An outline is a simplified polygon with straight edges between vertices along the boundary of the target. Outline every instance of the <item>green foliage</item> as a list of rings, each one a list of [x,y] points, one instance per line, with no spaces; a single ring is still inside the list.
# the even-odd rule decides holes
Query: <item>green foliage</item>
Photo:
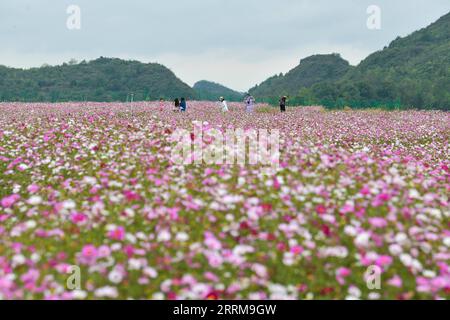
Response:
[[[250,93],[259,99],[267,100],[267,98],[284,96],[296,96],[301,88],[308,88],[317,83],[329,80],[336,80],[340,78],[348,72],[352,68],[347,61],[343,59],[337,54],[331,54],[327,55],[315,55],[302,60],[298,66],[284,75],[282,74],[274,76],[254,88],[250,89]]]
[[[227,101],[242,101],[244,97],[244,94],[233,90],[226,87],[217,83],[206,81],[200,81],[195,84],[193,88],[196,93],[196,97],[198,100],[211,101],[217,101],[220,97],[224,97]]]
[[[70,101],[124,101],[133,93],[135,101],[154,100],[161,98],[171,99],[177,97],[195,98],[195,91],[175,76],[172,71],[159,64],[145,64],[135,61],[127,61],[102,57],[93,61],[77,63],[74,59],[60,66],[51,67],[47,65],[27,70],[8,68],[0,65],[0,101],[39,101],[43,102]]]
[[[277,104],[279,95],[290,95],[290,105],[305,105],[320,104],[330,108],[340,108],[347,106],[354,108],[363,108],[372,107],[390,109],[405,109],[409,108],[450,110],[450,12],[433,24],[404,38],[399,37],[383,50],[374,53],[361,62],[357,67],[345,67],[343,60],[336,56],[313,56],[302,61],[300,65],[284,76],[273,77],[250,91],[259,99],[270,103]],[[329,75],[323,70],[329,70]]]

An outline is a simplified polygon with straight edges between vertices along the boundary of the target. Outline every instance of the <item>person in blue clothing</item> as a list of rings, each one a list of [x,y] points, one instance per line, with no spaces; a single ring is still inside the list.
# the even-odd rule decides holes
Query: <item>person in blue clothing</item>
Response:
[[[181,98],[180,106],[180,110],[181,112],[185,112],[187,108],[186,98],[185,100],[185,98]]]

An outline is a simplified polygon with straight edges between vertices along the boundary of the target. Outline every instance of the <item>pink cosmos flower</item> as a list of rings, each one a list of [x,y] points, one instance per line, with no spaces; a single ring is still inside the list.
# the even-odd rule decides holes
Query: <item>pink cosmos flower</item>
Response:
[[[168,208],[167,211],[172,221],[173,220],[177,220],[178,218],[178,212],[181,210],[178,208]]]
[[[378,194],[372,202],[372,205],[375,207],[379,207],[383,205],[390,200],[391,196],[389,194],[385,193],[380,193],[382,194]]]
[[[369,195],[370,193],[370,188],[366,186],[364,186],[360,191],[361,194],[365,196]]]
[[[35,269],[29,269],[26,273],[21,276],[21,281],[25,283],[32,283],[34,284],[39,278],[40,274],[39,270]]]
[[[73,213],[71,216],[71,221],[76,224],[82,223],[87,220],[87,216],[85,214],[81,213]]]
[[[108,233],[108,237],[113,240],[119,241],[123,241],[125,238],[125,228],[121,226],[119,226],[112,230]]]
[[[206,279],[213,282],[219,282],[220,280],[220,278],[218,276],[211,272],[205,272],[204,276],[205,278]]]
[[[351,213],[354,212],[354,206],[349,204],[346,204],[341,208],[340,213],[345,214]]]
[[[126,245],[123,250],[125,254],[126,254],[128,258],[130,258],[134,255],[136,250],[135,249],[132,245]]]
[[[28,186],[27,189],[28,192],[33,194],[34,193],[38,192],[40,190],[39,186],[35,185],[36,184],[32,184]]]
[[[93,245],[85,245],[82,250],[82,253],[83,257],[88,258],[97,257],[98,252],[96,247]]]
[[[111,254],[111,250],[107,245],[103,245],[98,248],[98,257],[101,258],[105,258],[110,256]]]
[[[327,209],[323,204],[318,205],[316,207],[316,211],[319,215],[324,214],[326,213]]]
[[[393,258],[390,256],[384,255],[382,255],[378,257],[375,262],[376,265],[383,268],[384,267],[391,265],[393,261]]]
[[[345,283],[345,278],[346,278],[351,275],[351,271],[350,269],[345,267],[342,267],[336,270],[336,280],[337,280],[339,284],[344,285]]]
[[[14,194],[3,198],[1,201],[1,205],[5,208],[9,208],[13,206],[20,198],[20,196],[16,194]]]
[[[131,202],[133,201],[137,201],[141,199],[141,196],[133,191],[125,190],[123,193],[127,200],[127,201]]]
[[[81,251],[81,255],[79,257],[79,261],[80,263],[89,265],[94,264],[98,257],[98,252],[97,248],[93,245],[92,244],[88,244],[83,247]]]
[[[218,250],[222,248],[222,245],[220,241],[216,239],[216,238],[213,233],[209,232],[205,232],[205,240],[204,242],[206,246],[210,249],[214,250]]]
[[[383,228],[387,227],[388,223],[386,220],[386,219],[379,217],[375,217],[373,218],[369,218],[369,222],[373,227],[378,228]]]
[[[291,252],[295,254],[295,255],[299,255],[304,251],[303,247],[299,245],[296,245],[291,247]]]

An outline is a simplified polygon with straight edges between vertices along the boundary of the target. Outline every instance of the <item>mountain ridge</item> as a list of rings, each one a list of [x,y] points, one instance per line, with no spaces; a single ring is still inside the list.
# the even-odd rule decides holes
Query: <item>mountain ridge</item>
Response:
[[[204,80],[202,80],[195,83],[193,87],[196,93],[196,97],[201,100],[207,100],[214,101],[219,99],[219,97],[224,97],[230,101],[243,101],[244,94],[240,92],[231,89],[225,86],[215,82]]]
[[[299,88],[308,88],[315,84],[328,80],[338,79],[348,72],[353,67],[337,53],[332,54],[319,54],[310,56],[301,60],[300,64],[285,74],[276,75],[249,90],[252,95],[264,98],[272,96],[292,96],[298,94]]]
[[[428,26],[403,37],[398,37],[386,47],[371,54],[354,67],[350,67],[347,72],[334,79],[327,78],[310,85],[304,85],[298,78],[296,88],[283,92],[276,87],[285,76],[277,76],[271,77],[259,85],[251,89],[252,94],[257,94],[261,92],[260,85],[265,86],[262,99],[272,103],[276,103],[280,95],[290,95],[291,104],[307,105],[318,104],[330,107],[342,107],[346,106],[357,107],[417,108],[450,110],[450,12]],[[302,68],[301,64],[290,71],[286,75]],[[266,92],[272,92],[272,96],[267,95]],[[289,86],[285,83],[284,88]]]
[[[352,66],[338,54],[319,54],[302,59],[300,64],[285,74],[274,75],[248,91],[259,101],[276,103],[281,95],[290,96],[290,105],[323,105],[330,108],[347,106],[354,107],[423,108],[450,110],[450,12],[431,24],[404,37],[398,37],[383,49],[374,52],[356,66]],[[144,63],[134,60],[101,57],[92,61],[76,63],[72,61],[61,65],[27,69],[11,68],[0,65],[0,101],[30,101],[51,102],[62,101],[125,101],[132,93],[135,100],[156,100],[160,98],[169,99],[180,97],[191,99],[217,100],[220,95],[231,101],[242,101],[242,94],[217,83],[203,80],[196,83],[193,89],[181,80],[169,68],[157,63]]]
[[[134,60],[124,60],[116,58],[109,58],[101,57],[96,60],[65,63],[61,65],[53,66],[44,65],[38,68],[23,69],[0,66],[0,101],[81,101],[85,100],[94,101],[123,101],[133,94],[134,100],[148,100],[153,99],[178,97],[195,98],[195,91],[181,80],[168,68],[158,63],[144,63]]]

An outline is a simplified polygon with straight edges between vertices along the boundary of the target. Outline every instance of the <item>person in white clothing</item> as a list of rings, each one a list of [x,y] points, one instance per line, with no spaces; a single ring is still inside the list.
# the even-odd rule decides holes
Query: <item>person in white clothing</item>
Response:
[[[220,100],[222,108],[222,112],[224,112],[224,113],[229,111],[228,107],[227,102],[224,98],[225,97],[220,97],[219,102]]]

